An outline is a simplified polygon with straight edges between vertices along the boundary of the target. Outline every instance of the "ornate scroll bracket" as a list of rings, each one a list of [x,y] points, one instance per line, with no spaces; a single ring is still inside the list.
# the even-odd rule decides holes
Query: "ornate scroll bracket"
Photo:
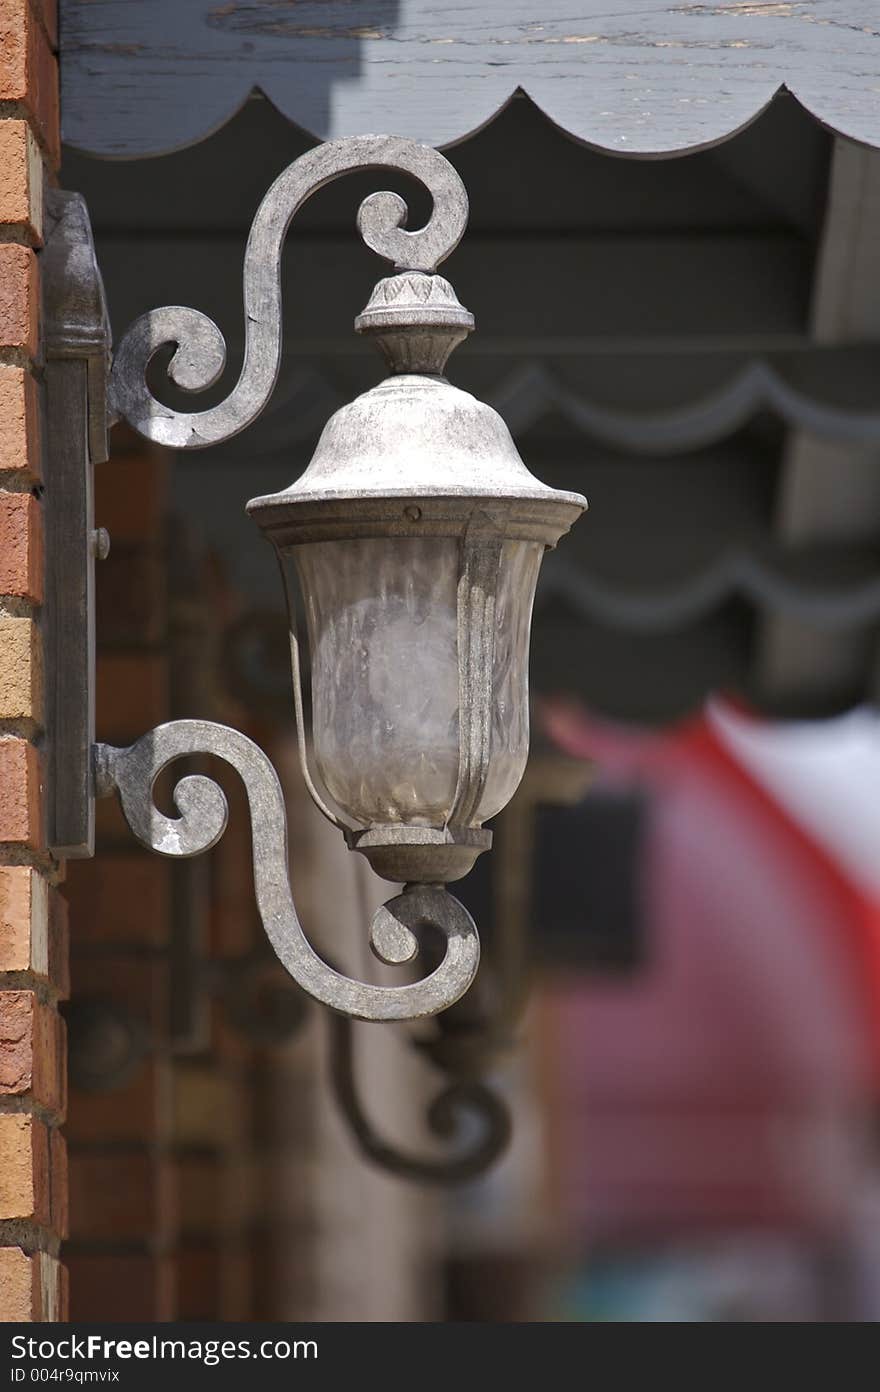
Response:
[[[129,827],[143,845],[169,857],[190,857],[208,850],[219,841],[227,824],[228,808],[222,789],[202,774],[185,776],[174,787],[173,800],[179,816],[170,818],[156,807],[151,794],[157,778],[169,764],[183,757],[208,754],[222,759],[237,771],[246,789],[252,826],[255,897],[264,929],[282,965],[308,995],[341,1014],[369,1021],[411,1020],[443,1012],[463,995],[475,976],[479,960],[479,939],[471,916],[445,889],[434,885],[412,885],[379,909],[370,924],[370,944],[377,957],[387,964],[404,964],[417,956],[419,929],[437,928],[445,940],[445,954],[435,970],[418,982],[397,986],[381,986],[357,981],[338,972],[320,957],[304,934],[295,909],[288,876],[286,817],[283,793],[274,767],[261,749],[243,734],[220,724],[197,720],[180,720],[161,725],[124,750],[100,744],[95,747],[95,783],[99,796],[117,792]]]
[[[351,1020],[335,1015],[330,1020],[330,1068],[335,1098],[361,1153],[376,1165],[399,1178],[446,1187],[469,1182],[484,1174],[507,1149],[511,1135],[511,1117],[506,1103],[479,1078],[451,1077],[430,1103],[427,1113],[428,1125],[435,1138],[448,1144],[458,1136],[458,1144],[450,1155],[423,1156],[403,1150],[382,1137],[368,1117],[359,1096],[356,1077]]]
[[[442,1083],[427,1107],[427,1128],[440,1145],[422,1153],[384,1137],[371,1119],[360,1090],[356,1066],[354,1024],[339,1015],[329,1017],[330,1075],[335,1101],[361,1154],[374,1164],[403,1180],[446,1187],[469,1183],[486,1173],[507,1150],[513,1126],[507,1101],[489,1082],[490,1069],[515,1043],[516,1023],[521,1007],[519,975],[509,978],[490,952],[482,960],[477,978],[467,995],[409,1041],[442,1076]]]
[[[448,161],[434,149],[397,137],[365,136],[327,142],[296,159],[269,188],[254,218],[245,253],[244,274],[245,356],[239,380],[225,401],[202,412],[178,412],[160,402],[151,394],[145,379],[150,361],[161,347],[175,345],[167,373],[182,391],[206,391],[218,381],[226,362],[226,343],[217,325],[206,314],[182,306],[169,306],[151,311],[134,322],[120,342],[113,366],[110,388],[111,410],[150,440],[177,449],[202,448],[229,438],[246,428],[265,407],[276,384],[281,358],[282,331],[280,267],[283,245],[291,221],[305,201],[326,184],[350,172],[376,168],[394,169],[417,178],[432,195],[434,207],[424,228],[406,231],[407,205],[396,193],[378,191],[364,200],[358,212],[358,228],[365,243],[399,270],[430,273],[454,250],[465,230],[468,206],[464,184]]]

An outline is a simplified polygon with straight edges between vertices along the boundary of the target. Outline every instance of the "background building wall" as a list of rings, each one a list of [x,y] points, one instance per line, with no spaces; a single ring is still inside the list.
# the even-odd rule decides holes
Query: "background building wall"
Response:
[[[258,1199],[254,1164],[256,1050],[247,1037],[229,1026],[223,994],[224,969],[233,966],[240,995],[247,989],[241,969],[255,943],[256,923],[251,894],[249,822],[240,785],[224,781],[231,814],[220,857],[173,863],[137,845],[114,798],[98,803],[96,858],[71,864],[68,882],[73,937],[70,1017],[70,1105],[71,1230],[68,1251],[73,1319],[246,1319],[252,1316]],[[199,713],[242,725],[242,713],[225,703],[217,678],[216,639],[229,600],[210,562],[171,521],[169,509],[170,456],[118,431],[109,462],[96,469],[96,518],[111,534],[111,552],[97,576],[97,738],[123,746],[173,716]]]
[[[174,1317],[174,1254],[178,1232],[173,1155],[173,1075],[168,1040],[169,965],[172,895],[170,863],[140,848],[129,833],[115,798],[97,803],[96,858],[70,864],[68,886],[72,924],[71,1106],[68,1126],[73,1216],[68,1262],[71,1272],[71,1314],[74,1319],[129,1318],[170,1319]],[[96,574],[98,615],[97,732],[100,739],[123,746],[169,716],[168,603],[165,576],[167,461],[117,444],[112,460],[96,469],[96,519],[111,532],[111,553]],[[132,1038],[139,1039],[143,1057],[124,1060]]]

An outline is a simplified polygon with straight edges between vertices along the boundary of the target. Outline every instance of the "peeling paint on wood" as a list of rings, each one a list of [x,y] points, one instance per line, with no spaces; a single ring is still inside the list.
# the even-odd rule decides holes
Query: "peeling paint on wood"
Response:
[[[228,120],[256,88],[289,118],[319,139],[384,130],[442,146],[453,144],[487,123],[517,92],[525,92],[560,127],[597,148],[640,157],[662,156],[717,144],[754,119],[783,85],[821,122],[861,142],[880,146],[880,14],[877,0],[731,0],[727,3],[660,3],[655,0],[582,0],[573,19],[570,4],[543,0],[537,20],[535,0],[254,0],[248,3],[166,0],[60,0],[63,133],[67,143],[100,155],[130,157],[159,153],[196,142]]]

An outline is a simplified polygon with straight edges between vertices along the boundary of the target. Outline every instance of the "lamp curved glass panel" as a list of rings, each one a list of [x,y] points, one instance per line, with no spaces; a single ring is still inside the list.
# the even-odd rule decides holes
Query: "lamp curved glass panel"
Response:
[[[457,602],[461,552],[459,539],[454,538],[376,538],[308,543],[295,548],[295,556],[307,616],[311,662],[313,740],[316,763],[325,788],[343,812],[362,825],[412,824],[441,827],[448,821],[454,805],[459,769],[460,706]],[[502,546],[496,598],[489,768],[483,792],[470,823],[476,825],[499,812],[516,790],[528,756],[528,653],[531,612],[543,544],[508,540]]]

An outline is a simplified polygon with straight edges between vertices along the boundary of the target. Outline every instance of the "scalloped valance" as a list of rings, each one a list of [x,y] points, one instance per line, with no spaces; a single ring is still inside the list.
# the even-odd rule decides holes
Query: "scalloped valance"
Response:
[[[880,148],[880,11],[877,0],[705,0],[578,0],[458,0],[208,0],[153,0],[147,5],[124,0],[60,0],[63,135],[66,143],[96,155],[129,158],[159,154],[202,140],[231,118],[253,91],[260,90],[286,117],[319,139],[386,130],[438,146],[455,144],[490,121],[517,92],[525,92],[547,116],[570,135],[613,154],[646,158],[683,153],[723,141],[756,117],[783,86],[818,120],[840,134]]]

